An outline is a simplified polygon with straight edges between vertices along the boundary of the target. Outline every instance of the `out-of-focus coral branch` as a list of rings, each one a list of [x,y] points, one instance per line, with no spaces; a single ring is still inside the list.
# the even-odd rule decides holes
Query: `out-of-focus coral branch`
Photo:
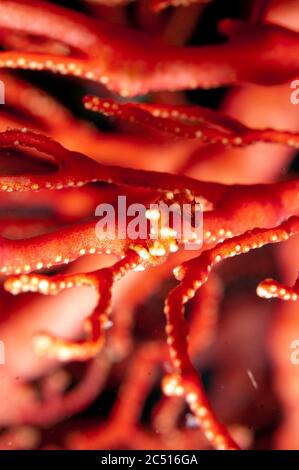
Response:
[[[299,220],[296,216],[276,228],[270,229],[256,229],[234,238],[221,243],[214,248],[204,251],[201,256],[185,263],[174,270],[175,277],[180,280],[180,285],[171,291],[165,302],[164,312],[167,320],[166,331],[171,361],[175,372],[164,379],[163,391],[170,396],[184,396],[202,428],[205,435],[217,448],[224,449],[236,446],[226,431],[216,418],[207,400],[197,373],[192,364],[189,356],[187,339],[189,330],[184,315],[184,305],[194,296],[196,292],[207,280],[212,267],[216,264],[227,258],[246,253],[270,243],[280,243],[299,233]]]
[[[220,143],[226,146],[244,146],[259,142],[264,142],[284,144],[295,148],[299,148],[299,134],[293,132],[270,129],[258,130],[260,129],[251,129],[235,120],[229,117],[205,108],[190,106],[177,106],[133,103],[119,104],[107,99],[101,99],[97,97],[87,96],[84,100],[85,107],[93,111],[98,111],[107,116],[111,116],[148,127],[179,137],[186,139],[196,139],[202,142],[215,144]]]

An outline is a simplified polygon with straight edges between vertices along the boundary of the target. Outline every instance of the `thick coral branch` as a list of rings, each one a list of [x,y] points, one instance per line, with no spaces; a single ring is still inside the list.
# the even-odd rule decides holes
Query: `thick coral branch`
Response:
[[[96,355],[102,349],[104,342],[104,332],[109,326],[109,317],[111,309],[112,293],[113,283],[129,270],[134,269],[141,261],[137,253],[133,252],[110,268],[106,268],[95,272],[84,274],[58,275],[51,278],[46,276],[31,274],[18,277],[11,277],[6,280],[4,285],[6,290],[15,295],[24,292],[37,292],[47,295],[56,295],[64,289],[76,286],[87,286],[91,287],[97,291],[99,297],[97,306],[90,316],[84,321],[84,326],[86,338],[85,340],[73,342],[58,338],[46,332],[36,335],[34,341],[35,350],[37,354],[43,355],[63,361],[78,360],[85,361]]]
[[[0,251],[1,263],[1,272],[4,274],[15,274],[24,273],[51,267],[56,265],[67,264],[85,254],[103,253],[115,255],[119,257],[123,255],[129,248],[129,243],[127,239],[122,240],[115,238],[110,238],[100,239],[96,236],[96,220],[79,224],[72,227],[63,228],[58,231],[60,237],[57,237],[57,232],[53,232],[27,239],[21,240],[11,240],[2,238]]]
[[[45,175],[31,174],[0,176],[0,191],[8,192],[19,191],[37,191],[41,189],[62,189],[66,187],[80,187],[89,182],[105,182],[125,186],[131,186],[153,190],[155,192],[162,192],[171,191],[180,193],[187,189],[192,191],[197,195],[212,201],[220,197],[226,187],[225,185],[201,182],[188,177],[174,175],[161,172],[152,172],[98,163],[82,154],[68,150],[57,142],[43,135],[31,132],[26,129],[20,130],[10,130],[0,133],[0,147],[11,149],[34,149],[41,154],[40,158],[47,157],[48,162],[56,165],[57,169],[54,173]]]

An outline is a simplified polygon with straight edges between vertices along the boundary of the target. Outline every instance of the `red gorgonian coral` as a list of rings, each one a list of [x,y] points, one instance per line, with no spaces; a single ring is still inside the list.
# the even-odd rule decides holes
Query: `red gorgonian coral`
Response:
[[[0,330],[2,363],[0,367],[0,448],[129,449],[180,449],[299,448],[299,425],[297,351],[299,344],[298,292],[299,180],[297,176],[296,150],[299,146],[299,116],[295,98],[299,67],[299,1],[289,0],[228,2],[137,0],[131,3],[119,0],[64,2],[5,0],[0,1],[0,77],[6,102],[0,105],[1,205],[0,271],[2,276]],[[154,239],[149,228],[144,238],[111,236],[108,230],[98,237],[96,207],[103,202],[116,209],[120,194],[131,204],[143,204],[145,223],[161,220]],[[162,203],[169,205],[200,204],[203,211],[203,244],[195,250],[187,250],[174,227],[163,226],[162,215],[150,205]],[[291,302],[266,302],[270,297]],[[118,218],[115,229],[122,225]]]

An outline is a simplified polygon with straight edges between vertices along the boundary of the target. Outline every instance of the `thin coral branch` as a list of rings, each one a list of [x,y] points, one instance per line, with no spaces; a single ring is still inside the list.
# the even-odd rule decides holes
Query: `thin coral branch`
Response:
[[[151,0],[151,6],[154,11],[158,12],[165,9],[170,6],[175,7],[184,6],[182,7],[187,7],[191,5],[196,3],[200,4],[204,4],[208,3],[213,0]]]
[[[0,133],[0,147],[14,149],[26,148],[33,149],[48,157],[48,161],[58,168],[53,174],[41,175],[31,174],[0,176],[0,191],[6,192],[21,191],[38,191],[42,189],[62,189],[68,187],[81,187],[85,184],[98,181],[125,186],[132,186],[149,189],[155,192],[164,192],[171,191],[180,193],[190,189],[204,198],[213,200],[220,196],[226,185],[200,182],[188,177],[183,177],[160,172],[151,172],[98,163],[82,154],[68,150],[57,142],[43,135],[31,132],[26,129],[20,130],[10,130]]]
[[[261,297],[266,299],[275,298],[288,301],[288,300],[297,301],[299,294],[299,280],[297,279],[294,285],[290,287],[279,282],[269,278],[270,279],[266,279],[259,284],[257,288],[257,295]]]
[[[90,316],[88,316],[84,323],[84,327],[86,339],[81,341],[70,341],[58,338],[46,332],[37,334],[34,339],[34,344],[35,350],[38,355],[43,355],[63,361],[78,360],[85,361],[96,355],[102,349],[104,342],[104,333],[109,323],[109,317],[111,310],[112,293],[113,283],[122,276],[130,269],[134,269],[138,264],[139,257],[137,253],[133,252],[110,268],[103,269],[92,273],[84,274],[59,275],[54,276],[50,279],[46,276],[32,274],[8,278],[5,283],[5,288],[14,295],[24,292],[37,292],[46,295],[56,295],[64,289],[76,286],[89,286],[96,290],[98,297],[98,302],[96,307]]]
[[[240,147],[259,142],[264,142],[284,144],[290,147],[299,148],[299,133],[269,129],[262,130],[249,128],[233,119],[210,110],[201,107],[193,106],[179,106],[131,103],[120,104],[107,99],[101,99],[95,96],[86,96],[84,99],[84,104],[87,109],[100,112],[106,116],[113,117],[148,127],[174,136],[178,138],[191,139],[195,139],[201,142],[215,144],[220,143],[226,146]]]
[[[299,75],[298,53],[299,43],[298,34],[282,27],[270,24],[252,25],[230,20],[221,23],[221,31],[231,37],[227,44],[196,47],[182,47],[168,46],[146,34],[103,22],[93,20],[81,14],[44,2],[39,1],[39,8],[31,1],[3,0],[0,9],[0,26],[8,30],[17,30],[29,35],[40,36],[59,41],[68,46],[70,51],[68,56],[53,55],[46,51],[42,53],[11,51],[0,53],[0,67],[50,71],[54,73],[74,76],[97,81],[123,96],[132,96],[153,91],[190,89],[200,87],[208,88],[237,83],[251,82],[267,85],[284,83]],[[246,63],[240,59],[247,56]],[[288,56],[288,64],[284,63]],[[274,47],[279,43],[279,48]],[[275,50],[275,54],[270,53]]]
[[[164,379],[164,392],[171,396],[184,396],[208,439],[218,448],[236,448],[234,443],[223,426],[217,420],[205,396],[199,377],[191,362],[188,352],[188,327],[184,315],[184,305],[194,296],[196,292],[207,280],[214,265],[227,258],[239,255],[261,247],[270,243],[278,243],[286,240],[299,232],[299,220],[296,216],[276,228],[270,229],[255,229],[230,240],[226,240],[210,250],[204,251],[201,256],[183,264],[175,269],[175,276],[182,282],[169,295],[165,302],[165,313],[167,322],[166,331],[171,359],[175,372]]]

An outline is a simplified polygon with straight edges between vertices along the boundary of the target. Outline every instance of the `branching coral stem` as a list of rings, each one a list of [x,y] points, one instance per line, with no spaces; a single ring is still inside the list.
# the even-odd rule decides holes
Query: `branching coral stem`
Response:
[[[197,47],[182,47],[168,46],[146,34],[103,22],[93,20],[81,14],[41,1],[38,8],[32,0],[2,0],[0,8],[0,26],[5,30],[15,30],[28,35],[45,37],[50,40],[62,42],[69,50],[69,55],[55,55],[49,52],[45,44],[45,52],[7,51],[0,53],[0,67],[50,71],[56,73],[98,81],[113,91],[125,97],[143,94],[151,91],[191,89],[199,87],[208,88],[243,82],[249,82],[267,85],[282,83],[297,77],[299,68],[298,57],[299,41],[298,34],[285,28],[274,25],[252,25],[230,20],[223,21],[220,30],[231,38],[226,44]],[[247,61],[240,60],[245,56]],[[274,47],[279,44],[279,48]]]
[[[277,243],[287,240],[292,236],[299,233],[299,218],[293,217],[276,228],[268,229],[255,229],[230,240],[226,240],[215,247],[202,253],[199,257],[185,263],[174,270],[175,275],[181,282],[175,289],[171,291],[165,302],[165,312],[167,323],[166,327],[167,341],[169,346],[170,356],[175,372],[164,379],[164,392],[171,396],[184,396],[202,428],[205,435],[216,447],[221,449],[236,448],[236,444],[232,440],[225,429],[217,420],[206,398],[198,375],[191,362],[188,350],[188,327],[184,315],[184,305],[194,296],[196,292],[207,280],[214,265],[227,258],[246,253],[270,243]]]

